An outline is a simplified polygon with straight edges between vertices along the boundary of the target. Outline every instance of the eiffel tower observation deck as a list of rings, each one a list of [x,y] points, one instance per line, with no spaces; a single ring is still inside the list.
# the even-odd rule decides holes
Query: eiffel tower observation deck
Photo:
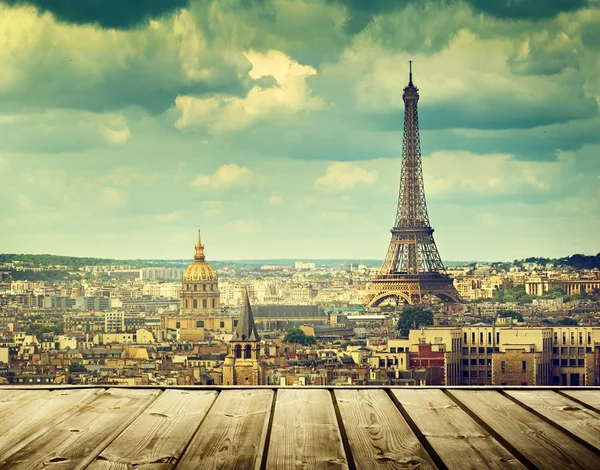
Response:
[[[412,62],[411,60],[408,86],[403,89],[403,100],[405,105],[403,151],[398,207],[394,226],[391,230],[392,236],[385,258],[378,274],[369,285],[366,301],[367,305],[373,307],[393,298],[397,303],[404,302],[411,304],[428,303],[434,296],[448,302],[463,302],[446,271],[433,238],[433,229],[430,224],[427,210],[423,180],[417,105],[419,98],[418,90],[412,82]]]

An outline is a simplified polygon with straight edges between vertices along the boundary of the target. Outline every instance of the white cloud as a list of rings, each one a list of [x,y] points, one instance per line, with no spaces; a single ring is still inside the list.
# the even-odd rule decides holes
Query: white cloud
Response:
[[[331,162],[326,170],[326,173],[315,181],[315,186],[319,188],[334,191],[342,191],[352,189],[360,185],[369,185],[374,183],[378,177],[378,172],[374,170],[370,171],[363,168],[352,162]]]
[[[19,194],[17,200],[18,203],[21,208],[25,209],[29,208],[31,204],[31,200],[27,197],[21,194]]]
[[[203,202],[203,206],[204,214],[208,216],[212,216],[216,215],[220,213],[223,207],[223,201],[217,200],[213,200],[215,201],[205,201]]]
[[[213,175],[198,175],[192,182],[192,186],[199,188],[220,189],[230,188],[234,186],[248,186],[252,181],[254,177],[254,173],[250,169],[233,164],[228,164],[219,167]]]
[[[111,187],[105,187],[100,189],[101,201],[104,205],[116,207],[122,206],[126,203],[127,196],[126,192],[120,189],[115,188]]]
[[[103,123],[99,126],[99,132],[105,139],[109,143],[116,146],[123,146],[128,142],[131,136],[131,133],[124,116],[120,115],[111,118],[107,122]]]
[[[431,158],[424,158],[424,170],[425,190],[427,195],[437,196],[444,195],[479,195],[492,196],[514,194],[524,191],[530,190],[546,193],[562,182],[563,176],[572,164],[573,158],[565,154],[558,161],[540,162],[513,160],[510,155],[502,154],[494,154],[480,155],[463,151],[444,151],[432,153]]]
[[[276,194],[271,194],[273,195],[269,195],[266,199],[266,202],[271,205],[278,205],[282,203],[283,199],[280,195]]]
[[[263,225],[255,218],[246,218],[244,219],[237,219],[232,221],[228,223],[225,227],[228,231],[237,232],[245,234],[250,234],[262,232],[264,229]]]
[[[252,51],[245,54],[253,67],[248,74],[254,79],[272,76],[276,82],[275,86],[266,89],[258,85],[253,87],[244,98],[224,95],[211,98],[197,98],[190,96],[177,96],[175,107],[181,114],[175,125],[178,129],[192,126],[207,126],[213,133],[219,133],[246,128],[256,121],[265,118],[270,118],[280,115],[292,114],[305,110],[317,110],[323,106],[322,99],[312,96],[306,81],[307,77],[316,74],[316,69],[299,64],[281,52],[272,50],[264,54]]]

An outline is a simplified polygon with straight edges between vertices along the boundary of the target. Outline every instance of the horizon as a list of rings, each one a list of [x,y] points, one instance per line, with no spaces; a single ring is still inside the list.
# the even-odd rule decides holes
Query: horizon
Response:
[[[597,253],[600,228],[600,41],[596,30],[600,15],[600,0],[541,2],[418,1],[266,0],[260,2],[177,0],[155,4],[49,5],[39,0],[0,0],[0,64],[4,73],[0,83],[0,179],[0,197],[7,202],[0,209],[0,250],[7,253],[68,252],[73,256],[132,260],[191,258],[199,224],[209,260],[328,259],[384,259],[398,203],[404,119],[402,91],[408,82],[410,60],[414,85],[419,88],[419,118],[425,195],[436,244],[443,260],[557,258],[569,253]]]

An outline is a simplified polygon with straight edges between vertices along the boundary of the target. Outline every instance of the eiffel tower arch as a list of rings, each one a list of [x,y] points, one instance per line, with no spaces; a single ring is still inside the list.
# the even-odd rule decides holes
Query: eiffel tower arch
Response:
[[[369,285],[366,300],[368,306],[374,307],[389,299],[412,304],[425,303],[435,296],[447,302],[463,302],[446,271],[433,238],[433,229],[430,224],[427,210],[423,180],[417,105],[419,98],[418,90],[412,82],[412,63],[411,61],[408,86],[403,89],[403,99],[405,106],[402,163],[398,207],[394,226],[391,230],[392,235],[385,259],[377,275]]]

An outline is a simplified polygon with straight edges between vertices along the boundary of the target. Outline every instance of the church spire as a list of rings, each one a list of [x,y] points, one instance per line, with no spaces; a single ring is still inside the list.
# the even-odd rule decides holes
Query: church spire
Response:
[[[247,289],[245,289],[242,304],[242,309],[232,339],[234,341],[260,341],[260,337],[256,329]]]
[[[198,231],[198,242],[196,246],[195,244],[195,253],[194,258],[195,260],[204,261],[205,259],[204,249],[204,245],[202,245],[201,241],[200,228]]]

